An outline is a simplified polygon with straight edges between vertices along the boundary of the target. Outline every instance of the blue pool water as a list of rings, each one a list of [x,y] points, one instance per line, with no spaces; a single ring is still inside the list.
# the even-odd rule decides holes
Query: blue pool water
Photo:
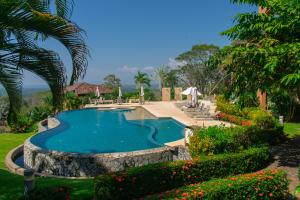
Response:
[[[90,153],[102,153],[125,152],[160,147],[164,145],[164,143],[175,141],[183,138],[184,134],[184,126],[172,118],[156,119],[133,120],[127,121],[124,115],[125,112],[133,112],[129,110],[121,109],[102,111],[94,109],[85,109],[83,110],[79,110],[64,112],[60,113],[57,117],[61,124],[57,127],[38,134],[31,138],[31,142],[37,146],[50,150],[55,150],[65,152]]]

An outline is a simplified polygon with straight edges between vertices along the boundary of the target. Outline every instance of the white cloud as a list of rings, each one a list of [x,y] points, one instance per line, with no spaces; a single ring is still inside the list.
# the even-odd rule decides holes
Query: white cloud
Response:
[[[186,62],[184,61],[178,61],[172,58],[169,58],[168,64],[167,64],[170,68],[175,69],[173,68],[177,68],[186,64]]]
[[[151,66],[147,66],[147,67],[142,68],[142,72],[143,71],[151,72],[154,71],[155,68]]]
[[[130,73],[135,73],[140,69],[136,67],[130,67],[126,65],[124,66],[123,67],[118,69],[118,71]]]
[[[149,73],[149,72],[153,72],[155,68],[151,66],[141,67],[142,68],[136,67],[130,67],[126,65],[120,68],[118,68],[118,71],[122,72],[133,73],[131,74],[136,73],[138,72],[136,71],[141,71]]]

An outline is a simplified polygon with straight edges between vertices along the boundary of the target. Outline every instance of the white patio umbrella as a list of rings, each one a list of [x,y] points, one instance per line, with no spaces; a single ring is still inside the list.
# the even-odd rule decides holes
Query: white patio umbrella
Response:
[[[96,97],[100,97],[100,93],[98,85],[95,92]]]
[[[122,94],[121,87],[119,87],[119,95],[117,96],[122,97]]]
[[[192,94],[191,93],[192,97],[192,107],[196,107],[198,103],[198,92],[196,87],[193,87],[191,92]]]
[[[194,88],[196,87],[194,87],[190,87],[188,88],[182,92],[181,93],[181,94],[186,95],[192,95],[193,89]],[[198,97],[199,96],[203,95],[197,90],[197,87],[196,89]]]

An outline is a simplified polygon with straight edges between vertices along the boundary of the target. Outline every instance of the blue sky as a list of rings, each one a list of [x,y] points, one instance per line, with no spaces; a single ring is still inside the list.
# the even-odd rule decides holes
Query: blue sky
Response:
[[[256,10],[256,8],[245,5],[235,5],[230,3],[229,0],[87,0],[75,0],[75,6],[72,19],[87,32],[86,40],[91,53],[88,70],[84,81],[95,83],[101,83],[106,75],[110,73],[116,74],[121,80],[123,84],[133,84],[133,77],[137,70],[144,71],[151,74],[154,68],[165,64],[174,64],[174,58],[181,53],[190,49],[192,45],[204,43],[222,46],[226,45],[230,43],[226,37],[220,35],[221,32],[232,26],[234,16],[239,13]],[[55,41],[50,39],[43,45],[47,48],[57,51],[63,60],[67,68],[69,75],[71,71],[70,58],[64,47]],[[25,75],[25,85],[35,86],[43,84],[42,80],[27,73]]]

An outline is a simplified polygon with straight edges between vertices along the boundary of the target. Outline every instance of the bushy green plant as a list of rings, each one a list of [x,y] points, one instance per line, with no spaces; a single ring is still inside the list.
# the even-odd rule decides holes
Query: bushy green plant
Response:
[[[219,115],[222,120],[231,122],[240,125],[254,125],[264,129],[273,128],[277,126],[278,124],[277,120],[272,116],[270,112],[265,111],[258,107],[245,107],[247,108],[239,109],[237,105],[236,107],[235,105],[228,102],[223,96],[219,96],[218,98],[217,96],[217,109],[222,113]]]
[[[64,98],[64,109],[69,110],[77,109],[80,108],[80,107],[83,103],[81,98],[76,95],[76,94],[72,92],[68,92],[68,94],[67,92]]]
[[[131,168],[125,171],[100,175],[95,178],[95,195],[96,199],[133,199],[156,193],[161,192],[186,185],[206,181],[215,178],[225,177],[231,175],[246,173],[255,171],[264,167],[270,162],[269,148],[263,148],[254,148],[235,154],[227,154],[214,156],[204,159],[197,159],[189,161],[179,161],[146,165],[142,167]]]
[[[22,133],[34,132],[37,131],[37,126],[30,116],[22,114],[19,114],[17,117],[15,122],[10,125],[10,127],[13,132]]]
[[[288,180],[285,172],[281,170],[275,170],[270,170],[262,171],[257,173],[247,174],[230,177],[223,179],[217,179],[201,183],[185,186],[181,188],[169,191],[155,195],[149,196],[145,198],[146,200],[167,199],[201,199],[205,200],[228,199],[274,199],[278,200],[287,199],[288,195]]]
[[[238,152],[244,149],[246,149],[252,146],[276,144],[285,139],[283,127],[279,127],[268,129],[262,129],[256,126],[243,127],[239,126],[234,127],[214,126],[206,127],[195,130],[193,135],[190,138],[190,142],[188,147],[190,151],[191,156],[195,157],[203,155],[209,155],[230,152]]]
[[[274,128],[278,123],[272,115],[267,112],[260,109],[256,109],[258,110],[254,110],[250,111],[248,115],[251,120],[255,126],[262,128],[260,129],[265,129]]]
[[[44,105],[40,105],[42,106],[37,106],[33,108],[33,109],[29,114],[32,119],[34,122],[38,122],[45,119],[50,115],[51,115],[53,110],[52,106]]]
[[[225,98],[225,97],[221,95],[222,96],[217,96],[216,101],[217,99],[216,103],[217,109],[222,112],[228,114],[236,116],[242,116],[242,114],[240,110],[233,104],[229,103]]]

